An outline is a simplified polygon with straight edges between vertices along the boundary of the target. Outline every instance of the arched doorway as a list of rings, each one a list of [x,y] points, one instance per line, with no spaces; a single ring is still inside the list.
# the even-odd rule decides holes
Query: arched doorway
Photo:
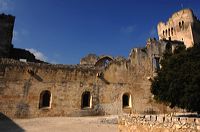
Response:
[[[46,108],[50,107],[51,99],[51,92],[47,90],[45,90],[40,93],[40,97],[39,108]]]
[[[122,100],[122,107],[125,108],[131,108],[132,107],[131,96],[129,93],[125,93],[124,95],[123,93]]]
[[[92,104],[92,97],[89,91],[85,91],[82,95],[82,100],[81,107],[82,109],[87,108],[91,108]]]

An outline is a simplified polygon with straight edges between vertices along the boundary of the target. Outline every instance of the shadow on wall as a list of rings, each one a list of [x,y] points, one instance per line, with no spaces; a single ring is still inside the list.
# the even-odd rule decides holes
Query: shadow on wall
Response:
[[[11,119],[2,113],[0,111],[0,131],[3,132],[25,132],[25,130],[23,129]]]
[[[40,82],[42,82],[44,80],[32,70],[28,70],[28,73],[32,76],[37,80]]]
[[[196,114],[186,114],[188,113],[185,114],[181,113],[181,114],[174,116],[177,117],[181,117],[194,118],[200,118],[200,115]]]

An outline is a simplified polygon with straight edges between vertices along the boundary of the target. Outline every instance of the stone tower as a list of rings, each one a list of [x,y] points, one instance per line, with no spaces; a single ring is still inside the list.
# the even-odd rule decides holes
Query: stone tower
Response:
[[[187,48],[193,46],[193,44],[198,43],[200,43],[200,22],[195,15],[194,15],[192,10],[190,9],[184,9],[174,13],[171,18],[170,17],[166,23],[160,22],[158,23],[157,28],[158,32],[159,40],[165,40],[180,41],[184,42],[184,43]]]
[[[0,30],[1,28],[0,33],[0,57],[9,57],[9,53],[11,48],[12,48],[12,42],[13,32],[15,17],[10,15],[0,14]]]

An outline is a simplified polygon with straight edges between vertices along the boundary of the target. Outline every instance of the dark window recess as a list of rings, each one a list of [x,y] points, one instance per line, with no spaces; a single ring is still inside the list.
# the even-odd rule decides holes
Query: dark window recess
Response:
[[[129,95],[128,94],[124,94],[123,97],[123,108],[128,107],[129,107]]]
[[[184,21],[182,21],[182,29],[184,29]]]
[[[172,28],[171,28],[171,33],[172,37],[174,33],[174,29]]]
[[[90,92],[84,92],[82,95],[82,106],[80,107],[85,108],[90,107],[90,100],[91,96],[90,98]]]
[[[50,107],[50,103],[51,95],[50,91],[47,90],[43,91],[40,95],[40,101],[39,108]]]
[[[155,71],[160,70],[160,63],[159,62],[160,58],[158,57],[154,57],[153,62],[153,66],[154,64]]]
[[[181,22],[179,22],[179,28],[183,27],[181,26]]]

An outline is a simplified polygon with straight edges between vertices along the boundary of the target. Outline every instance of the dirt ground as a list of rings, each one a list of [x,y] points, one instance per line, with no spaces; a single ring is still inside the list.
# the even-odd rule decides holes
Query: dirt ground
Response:
[[[118,132],[117,117],[118,116],[103,116],[101,117],[45,117],[41,118],[23,119],[18,119],[8,120],[6,119],[0,120],[0,132],[21,132],[25,131],[30,132]]]

